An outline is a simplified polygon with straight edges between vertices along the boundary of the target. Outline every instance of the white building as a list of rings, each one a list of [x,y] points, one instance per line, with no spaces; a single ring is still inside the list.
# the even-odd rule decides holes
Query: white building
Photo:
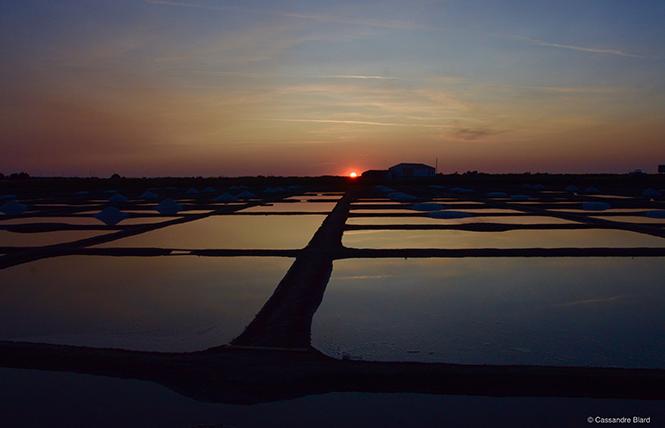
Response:
[[[431,177],[435,176],[435,168],[424,164],[418,163],[401,163],[396,165],[389,168],[389,176],[394,179],[399,178],[424,177]]]

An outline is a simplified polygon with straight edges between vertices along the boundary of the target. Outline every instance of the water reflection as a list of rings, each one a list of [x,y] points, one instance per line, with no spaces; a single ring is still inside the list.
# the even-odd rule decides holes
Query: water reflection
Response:
[[[93,237],[104,234],[109,233],[108,231],[80,231],[72,230],[34,233],[20,233],[0,230],[0,246],[14,246],[21,247],[44,246],[65,243]]]
[[[2,220],[0,220],[0,224],[10,225],[23,224],[32,224],[37,223],[41,224],[46,223],[53,223],[77,225],[103,225],[100,221],[92,216],[88,217],[37,217],[26,217]],[[129,225],[155,223],[163,222],[177,218],[177,217],[160,216],[158,217],[148,217],[128,218],[119,223],[120,226]]]
[[[582,230],[516,230],[501,232],[479,232],[452,230],[355,230],[345,231],[343,237],[344,246],[352,248],[511,248],[551,248],[574,247],[579,248],[602,247],[665,247],[665,239],[644,234],[620,230],[600,229]]]
[[[323,202],[293,202],[289,203],[276,203],[269,205],[264,205],[256,206],[242,210],[243,213],[248,212],[330,212],[334,208],[336,204],[332,202],[331,203]]]
[[[131,257],[68,256],[41,260],[0,271],[0,339],[106,347],[118,347],[137,350],[192,351],[226,343],[239,334],[268,298],[292,262],[286,258],[202,258],[190,256],[145,258]]]
[[[302,248],[306,245],[326,217],[322,215],[286,216],[245,216],[223,215],[210,217],[164,228],[100,245],[100,247],[156,247],[190,249],[294,249]]]
[[[333,195],[315,194],[311,195],[305,194],[306,195],[288,197],[284,200],[299,200],[303,201],[308,200],[337,200],[341,199],[342,195]]]
[[[573,213],[585,213],[596,214],[600,211],[594,210],[574,209],[570,209],[549,209],[554,212]],[[649,209],[641,208],[611,208],[607,209],[601,211],[603,212],[643,212]]]
[[[386,225],[409,224],[457,224],[480,223],[522,224],[567,224],[578,223],[573,221],[547,216],[521,216],[471,217],[452,219],[438,219],[427,217],[349,217],[346,224],[353,225]]]
[[[315,316],[313,331],[313,345],[328,354],[336,356],[348,355],[374,360],[441,361],[480,364],[531,364],[654,367],[665,367],[665,295],[662,291],[662,279],[665,275],[665,260],[656,258],[627,259],[575,258],[537,259],[373,259],[336,261],[323,303]]]
[[[652,224],[665,224],[665,219],[659,218],[654,218],[643,216],[595,216],[591,218],[596,218],[600,219],[621,222],[633,223]]]
[[[351,209],[354,214],[388,214],[411,213],[417,212],[417,211],[410,209],[411,204],[400,204],[402,205],[395,204],[395,208],[355,208],[352,204]],[[473,209],[450,207],[457,210],[480,215],[485,214],[485,215],[497,213],[506,214],[521,214],[524,212],[511,209],[485,208],[471,208]]]

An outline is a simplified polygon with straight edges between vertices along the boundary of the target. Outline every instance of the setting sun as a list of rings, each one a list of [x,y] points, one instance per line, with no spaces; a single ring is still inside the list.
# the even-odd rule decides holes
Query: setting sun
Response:
[[[353,171],[349,173],[349,177],[352,178],[356,178],[358,176],[357,172]]]

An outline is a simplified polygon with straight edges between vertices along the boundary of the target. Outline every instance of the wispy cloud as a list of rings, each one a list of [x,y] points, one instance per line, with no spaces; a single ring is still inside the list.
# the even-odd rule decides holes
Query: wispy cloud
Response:
[[[431,30],[432,28],[409,21],[393,20],[380,20],[368,18],[351,18],[322,14],[312,14],[295,12],[262,10],[243,8],[235,6],[202,4],[198,3],[173,0],[144,0],[144,3],[148,4],[164,6],[193,8],[200,9],[218,11],[229,11],[233,10],[247,13],[278,16],[290,18],[314,21],[328,23],[333,23],[373,27],[387,29],[418,30]]]
[[[482,127],[476,128],[462,128],[458,129],[454,132],[455,136],[456,136],[464,140],[468,140],[469,141],[481,139],[488,136],[493,135],[500,133],[500,131],[490,129]]]
[[[622,91],[622,88],[615,87],[609,87],[577,86],[526,86],[523,88],[539,91],[560,94],[613,94]]]
[[[624,299],[624,296],[618,295],[604,298],[586,299],[573,301],[559,304],[554,305],[556,306],[576,306],[580,305],[599,304],[610,303]]]
[[[370,80],[396,80],[400,79],[396,77],[377,75],[324,75],[319,77],[323,79],[349,79]]]
[[[238,10],[238,8],[233,6],[225,6],[207,5],[195,3],[187,2],[183,2],[172,0],[144,0],[144,3],[148,4],[157,5],[179,7],[198,8],[196,9],[215,10],[222,11],[229,10]]]
[[[617,56],[635,58],[646,58],[643,56],[639,55],[624,51],[625,50],[610,48],[602,48],[565,44],[551,42],[535,38],[519,36],[508,36],[511,38],[524,41],[530,43],[531,45],[545,47],[563,49],[586,53]]]
[[[412,127],[435,128],[448,128],[444,125],[430,124],[412,123],[390,122],[363,121],[353,120],[316,119],[291,119],[287,118],[283,119],[277,118],[264,119],[267,120],[281,122],[310,123],[335,124],[352,125],[375,126],[398,127]]]

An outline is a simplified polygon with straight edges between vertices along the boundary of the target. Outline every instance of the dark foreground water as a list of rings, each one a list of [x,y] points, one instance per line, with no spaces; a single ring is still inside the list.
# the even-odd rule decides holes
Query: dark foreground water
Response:
[[[337,428],[342,427],[380,427],[384,428],[425,427],[588,427],[587,417],[643,416],[652,418],[650,426],[662,426],[665,422],[665,406],[662,401],[603,400],[577,398],[504,398],[399,394],[331,393],[256,405],[237,405],[197,402],[154,383],[75,374],[26,370],[0,369],[0,425],[14,428],[75,427],[150,427],[197,428],[300,427]]]
[[[422,259],[353,259],[336,261],[326,295],[313,321],[313,345],[329,355],[373,360],[416,361],[436,361],[469,364],[534,364],[665,368],[665,295],[664,291],[665,262],[663,258],[428,258]]]
[[[195,351],[225,344],[241,333],[268,298],[293,261],[288,258],[260,257],[198,257],[192,256],[144,257],[65,256],[45,259],[0,270],[0,340],[12,340],[155,351]]]

